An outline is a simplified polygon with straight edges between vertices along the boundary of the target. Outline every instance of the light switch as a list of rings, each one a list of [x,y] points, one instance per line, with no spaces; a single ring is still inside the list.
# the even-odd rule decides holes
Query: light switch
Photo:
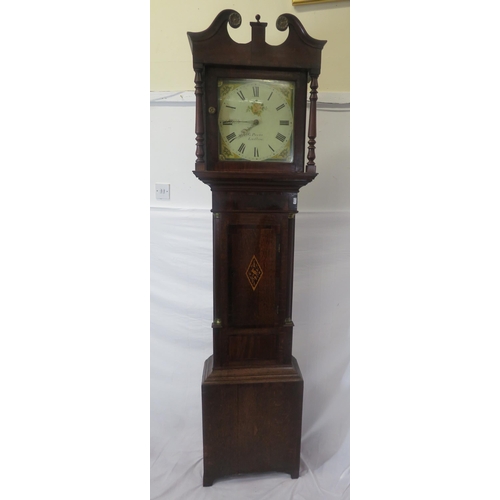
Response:
[[[170,184],[158,183],[155,184],[156,199],[170,200]]]

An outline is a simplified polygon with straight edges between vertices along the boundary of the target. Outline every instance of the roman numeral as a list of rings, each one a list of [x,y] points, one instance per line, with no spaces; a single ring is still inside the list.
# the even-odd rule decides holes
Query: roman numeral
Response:
[[[243,142],[238,149],[238,151],[242,154],[244,153],[246,146]]]
[[[282,104],[275,109],[278,111],[284,108],[285,106],[285,104]]]
[[[245,97],[241,90],[237,92],[237,95],[243,100],[245,100]]]
[[[233,123],[233,121],[231,120],[227,120],[229,121],[223,121],[223,125],[232,125]]]
[[[236,137],[236,133],[234,132],[225,137],[230,142],[232,142]]]
[[[269,101],[274,92],[275,91],[272,91],[267,100]]]
[[[226,105],[227,108],[235,109],[237,108],[229,105]]]
[[[259,87],[255,86],[254,88],[253,86],[253,96],[255,97],[259,97]]]
[[[285,136],[280,133],[279,132],[276,136],[276,138],[282,142],[284,142],[286,138],[286,136]]]
[[[280,120],[280,125],[283,126],[288,126],[289,124],[289,120]]]
[[[254,147],[254,157],[259,157],[259,152],[257,147]]]
[[[269,148],[273,151],[274,154],[275,150],[268,144]]]

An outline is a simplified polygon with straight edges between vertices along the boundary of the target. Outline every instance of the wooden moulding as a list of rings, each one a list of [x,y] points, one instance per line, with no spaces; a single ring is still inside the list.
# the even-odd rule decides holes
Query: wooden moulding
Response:
[[[213,356],[211,356],[205,361],[202,379],[203,384],[237,383],[241,384],[245,383],[266,382],[296,382],[302,380],[302,375],[299,368],[297,360],[292,356],[292,365],[269,366],[240,368],[236,370],[229,368],[225,369],[221,368],[214,370],[213,363]]]
[[[311,182],[318,175],[314,172],[288,173],[276,173],[241,171],[243,172],[207,171],[193,171],[194,175],[200,180],[214,189],[222,190],[228,188],[232,190],[239,189],[245,190],[256,189],[264,191],[288,190],[297,191],[302,187]]]

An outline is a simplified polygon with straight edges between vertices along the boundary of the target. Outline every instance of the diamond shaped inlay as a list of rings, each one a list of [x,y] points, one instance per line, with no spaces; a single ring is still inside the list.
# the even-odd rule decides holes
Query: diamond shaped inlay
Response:
[[[254,254],[251,260],[246,272],[247,278],[254,292],[263,274],[263,272]]]

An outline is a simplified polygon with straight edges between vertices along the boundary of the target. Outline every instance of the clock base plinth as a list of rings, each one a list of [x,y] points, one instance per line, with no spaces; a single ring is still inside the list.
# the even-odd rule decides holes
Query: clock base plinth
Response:
[[[213,356],[205,361],[202,386],[203,432],[204,460],[204,486],[211,486],[216,479],[226,476],[247,473],[280,472],[288,473],[294,479],[299,477],[303,390],[303,380],[296,359],[292,357],[292,364],[288,366],[264,366],[253,368],[221,369],[213,370]]]

